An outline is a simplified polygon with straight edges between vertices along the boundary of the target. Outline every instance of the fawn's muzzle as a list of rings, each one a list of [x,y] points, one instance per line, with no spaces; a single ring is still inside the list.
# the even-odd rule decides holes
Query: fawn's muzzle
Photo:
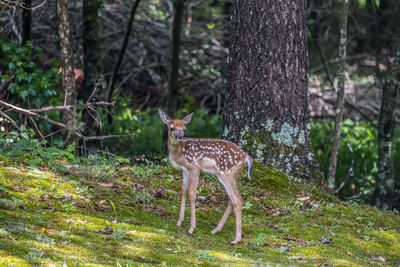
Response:
[[[175,136],[177,140],[183,140],[183,133],[177,133]]]

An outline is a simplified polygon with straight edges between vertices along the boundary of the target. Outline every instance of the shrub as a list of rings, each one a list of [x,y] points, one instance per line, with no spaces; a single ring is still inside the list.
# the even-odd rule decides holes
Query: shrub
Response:
[[[339,147],[338,160],[336,174],[336,188],[346,179],[345,185],[339,195],[343,198],[352,196],[356,194],[361,194],[363,201],[369,203],[375,188],[377,172],[378,172],[378,131],[371,123],[358,122],[347,119],[343,121],[342,133]],[[333,123],[324,121],[315,121],[312,126],[311,133],[311,138],[314,150],[318,157],[325,176],[327,175],[329,164],[329,155],[331,150],[332,144]],[[395,174],[400,173],[400,129],[396,129],[395,134],[393,147],[394,157]],[[399,183],[400,177],[395,177]]]
[[[42,52],[40,48],[33,46],[32,42],[28,42],[22,46],[16,43],[9,43],[0,38],[0,72],[1,76],[0,79],[2,83],[14,75],[16,76],[9,85],[7,90],[11,95],[13,102],[28,104],[32,107],[39,108],[46,105],[61,103],[61,94],[58,94],[55,89],[57,84],[59,84],[59,75],[56,67],[59,66],[59,62],[53,59],[53,64],[55,67],[47,71],[43,69],[41,63],[34,59],[40,58]]]

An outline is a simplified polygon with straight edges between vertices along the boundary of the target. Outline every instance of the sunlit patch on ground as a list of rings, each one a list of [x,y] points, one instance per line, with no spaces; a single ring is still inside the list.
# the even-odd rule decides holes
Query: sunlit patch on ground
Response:
[[[222,231],[216,235],[209,234],[222,215],[226,205],[226,196],[217,180],[210,177],[201,177],[197,205],[197,228],[193,236],[188,236],[189,220],[187,216],[181,228],[175,226],[179,208],[180,174],[168,167],[143,167],[140,172],[119,172],[112,166],[98,168],[98,176],[86,175],[86,169],[65,175],[8,164],[0,167],[0,265],[12,265],[16,266],[49,264],[74,266],[78,264],[95,266],[142,265],[192,266],[196,265],[229,265],[242,266],[274,264],[304,266],[316,266],[326,263],[340,266],[395,265],[400,263],[400,217],[392,213],[382,214],[374,208],[343,203],[310,185],[304,184],[291,184],[283,174],[257,166],[252,181],[240,179],[239,188],[243,195],[243,240],[237,247],[229,244],[233,236],[236,221],[231,215]],[[112,172],[114,177],[108,175],[101,172]]]

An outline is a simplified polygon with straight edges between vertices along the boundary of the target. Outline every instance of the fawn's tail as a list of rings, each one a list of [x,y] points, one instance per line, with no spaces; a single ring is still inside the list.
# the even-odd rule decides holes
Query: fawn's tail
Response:
[[[248,166],[248,177],[250,181],[251,179],[251,173],[253,166],[253,159],[248,155],[247,155],[245,160]]]

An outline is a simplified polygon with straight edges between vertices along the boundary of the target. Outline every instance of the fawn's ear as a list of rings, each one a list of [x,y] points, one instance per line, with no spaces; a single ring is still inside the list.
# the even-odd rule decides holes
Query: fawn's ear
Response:
[[[193,113],[190,114],[183,118],[183,120],[185,124],[189,123],[192,117]]]
[[[167,124],[167,126],[169,122],[173,120],[164,112],[160,109],[159,110],[159,115],[164,124]]]

